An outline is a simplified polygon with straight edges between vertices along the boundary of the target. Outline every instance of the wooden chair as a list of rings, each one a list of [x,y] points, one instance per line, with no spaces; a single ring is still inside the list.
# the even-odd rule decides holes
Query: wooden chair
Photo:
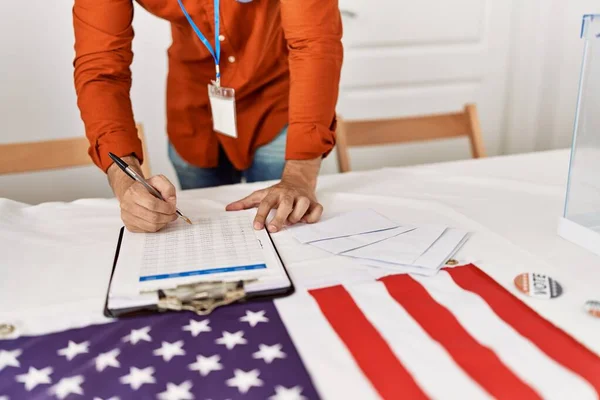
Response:
[[[356,121],[345,121],[339,118],[336,134],[336,147],[338,159],[338,165],[340,172],[350,172],[350,165],[348,151],[349,147],[379,145],[394,143],[421,141],[466,136],[470,139],[472,156],[476,158],[485,157],[485,153],[476,106],[472,104],[467,104],[462,112],[403,118],[380,120]]]
[[[5,174],[67,168],[71,167],[92,165],[93,163],[88,154],[89,140],[85,137],[52,140],[44,141],[4,144],[0,144],[0,175]],[[137,124],[136,126],[145,156],[145,160],[141,167],[145,177],[150,177],[150,167],[147,154],[143,124]]]

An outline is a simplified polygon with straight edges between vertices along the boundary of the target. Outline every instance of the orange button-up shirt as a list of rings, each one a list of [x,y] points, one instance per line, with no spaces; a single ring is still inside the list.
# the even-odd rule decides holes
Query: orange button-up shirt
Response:
[[[289,123],[285,159],[310,159],[326,155],[335,144],[335,111],[343,53],[341,41],[342,27],[337,0],[254,0],[246,4],[235,0],[221,0],[220,11],[221,57],[221,86],[235,88],[238,137],[232,138],[213,132],[207,85],[216,77],[213,57],[193,31],[176,0],[137,0],[144,9],[171,22],[172,44],[168,51],[168,69],[166,102],[168,135],[177,152],[188,162],[199,167],[214,167],[218,164],[219,142],[235,167],[240,170],[250,167],[255,149],[268,143]],[[133,0],[75,0],[73,10],[75,42],[74,78],[79,107],[90,144],[89,153],[94,162],[105,172],[112,162],[107,152],[121,156],[132,155],[143,159],[141,143],[137,136],[130,98],[133,28]],[[214,48],[215,33],[213,0],[183,0],[184,5],[196,24]]]

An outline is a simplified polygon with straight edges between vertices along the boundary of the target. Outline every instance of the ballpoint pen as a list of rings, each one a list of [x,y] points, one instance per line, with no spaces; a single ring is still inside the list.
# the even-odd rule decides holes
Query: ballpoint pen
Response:
[[[160,193],[156,189],[146,182],[146,180],[138,174],[124,161],[113,153],[109,152],[110,158],[118,165],[120,169],[124,172],[131,178],[140,183],[154,196],[159,199],[164,201],[164,199]],[[189,224],[192,224],[191,220],[180,212],[180,210],[176,209],[176,212],[180,218],[181,218]]]

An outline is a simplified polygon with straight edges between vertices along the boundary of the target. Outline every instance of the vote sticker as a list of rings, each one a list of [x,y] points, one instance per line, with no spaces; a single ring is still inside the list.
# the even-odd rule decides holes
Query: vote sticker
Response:
[[[533,273],[523,273],[514,278],[514,282],[516,286],[520,291],[529,296],[542,299],[552,299],[560,296],[563,292],[561,285],[555,280],[543,274]]]
[[[595,301],[591,300],[586,302],[584,308],[587,313],[594,317],[599,318],[600,318],[600,301]]]

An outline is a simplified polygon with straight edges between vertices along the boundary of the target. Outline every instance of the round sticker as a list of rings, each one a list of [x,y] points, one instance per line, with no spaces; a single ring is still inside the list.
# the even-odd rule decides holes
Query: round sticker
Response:
[[[584,307],[587,313],[594,317],[600,318],[600,301],[597,301],[591,300],[586,302]]]
[[[560,284],[555,280],[543,274],[533,273],[523,273],[514,278],[514,282],[517,288],[526,295],[537,298],[546,299],[552,299],[562,295],[563,290]]]

